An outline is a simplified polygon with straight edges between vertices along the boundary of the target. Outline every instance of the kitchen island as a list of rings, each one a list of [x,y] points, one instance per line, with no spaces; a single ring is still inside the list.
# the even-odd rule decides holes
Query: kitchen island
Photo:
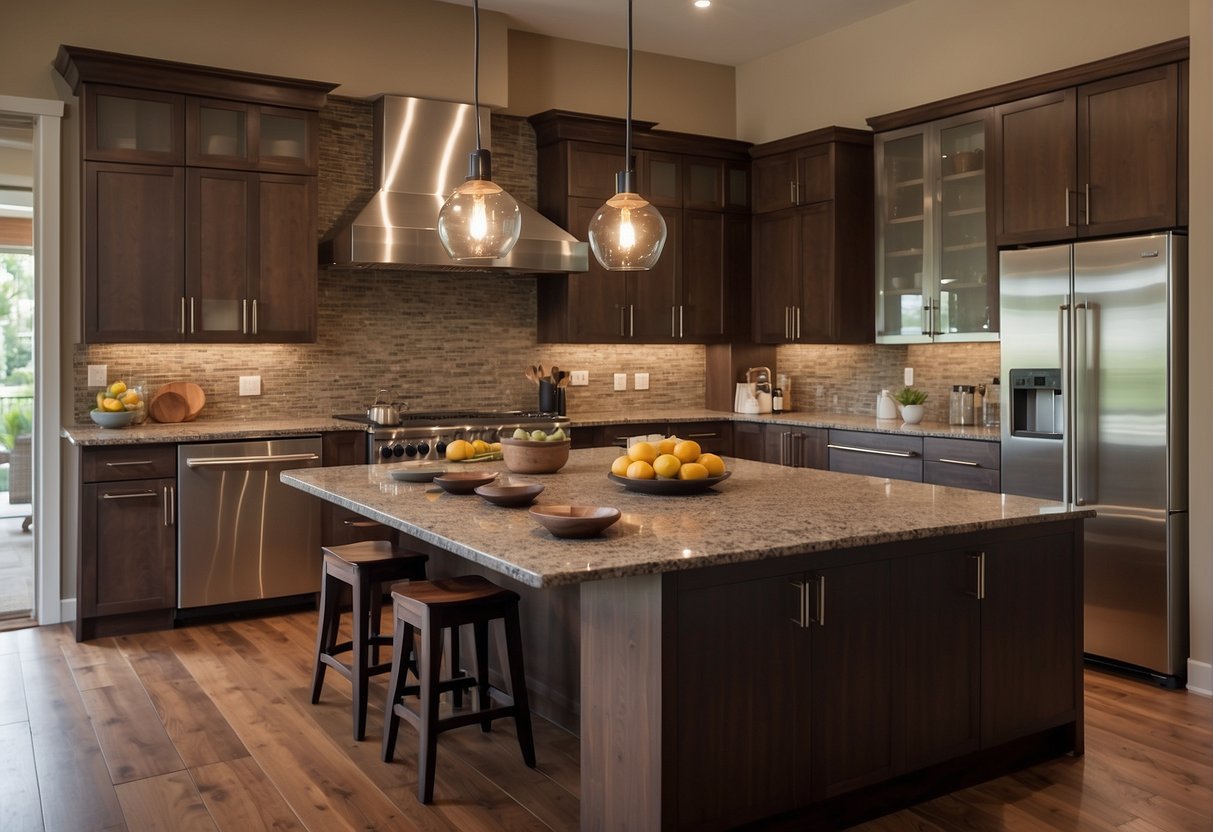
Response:
[[[559,474],[516,477],[545,484],[539,503],[616,506],[623,516],[598,539],[556,540],[523,510],[496,508],[473,496],[446,495],[431,485],[396,482],[390,465],[336,467],[283,473],[282,481],[402,531],[469,564],[536,590],[523,604],[542,603],[545,592],[577,589],[580,674],[565,694],[580,706],[582,829],[726,828],[778,815],[848,821],[1049,755],[1082,750],[1081,584],[1082,513],[1033,499],[731,460],[732,477],[703,495],[674,497],[633,493],[606,479],[614,449],[576,451]],[[526,633],[534,650],[563,637],[556,614],[551,629]],[[500,462],[458,467],[503,470]]]

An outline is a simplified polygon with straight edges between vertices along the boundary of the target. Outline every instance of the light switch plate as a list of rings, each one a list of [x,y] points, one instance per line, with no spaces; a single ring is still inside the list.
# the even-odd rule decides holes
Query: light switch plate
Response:
[[[253,396],[261,394],[261,376],[239,376],[239,396]]]
[[[614,391],[627,391],[627,373],[614,373]]]
[[[905,386],[913,386],[914,371],[912,367],[908,367],[904,369],[904,382]]]
[[[589,382],[589,372],[584,370],[580,371],[572,371],[571,376],[571,386],[588,386]]]
[[[87,367],[87,385],[90,387],[102,387],[107,385],[107,365],[103,364],[89,364]]]
[[[649,373],[645,372],[638,372],[634,374],[634,389],[638,391],[649,389]]]

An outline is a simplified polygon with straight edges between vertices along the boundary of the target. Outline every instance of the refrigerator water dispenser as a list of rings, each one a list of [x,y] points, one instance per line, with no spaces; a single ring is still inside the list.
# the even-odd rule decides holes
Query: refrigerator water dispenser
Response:
[[[1064,416],[1060,368],[1047,369],[1010,369],[1009,376],[1011,399],[1011,434],[1017,436],[1056,439],[1061,439],[1063,434]]]

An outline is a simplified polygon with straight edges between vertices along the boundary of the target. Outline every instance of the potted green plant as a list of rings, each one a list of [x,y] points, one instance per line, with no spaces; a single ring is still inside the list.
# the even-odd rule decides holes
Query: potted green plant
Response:
[[[894,396],[903,420],[907,424],[917,424],[922,420],[924,413],[923,403],[927,400],[928,394],[921,390],[907,386],[898,391]]]

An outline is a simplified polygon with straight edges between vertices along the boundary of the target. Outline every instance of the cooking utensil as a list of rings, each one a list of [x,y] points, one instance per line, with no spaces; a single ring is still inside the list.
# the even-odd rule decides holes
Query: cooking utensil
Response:
[[[367,418],[378,425],[385,426],[397,425],[400,420],[400,411],[397,405],[389,402],[384,399],[388,392],[386,389],[379,389],[375,402],[367,408]]]
[[[569,385],[570,379],[570,374],[566,372],[562,372],[559,378],[556,383],[558,388],[565,388]]]
[[[556,384],[558,380],[559,374],[558,366],[554,365],[550,369],[547,378],[551,383]]]

